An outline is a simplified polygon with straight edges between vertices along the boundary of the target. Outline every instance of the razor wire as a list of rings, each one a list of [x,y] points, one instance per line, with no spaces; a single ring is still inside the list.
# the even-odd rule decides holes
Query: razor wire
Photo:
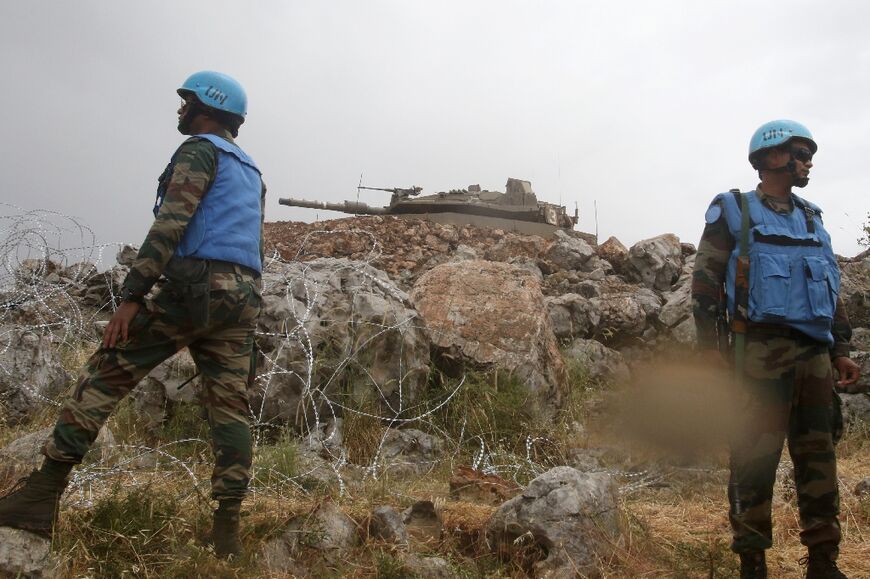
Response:
[[[410,465],[416,470],[433,468],[441,461],[454,462],[465,450],[471,453],[471,466],[482,473],[503,476],[518,482],[542,474],[547,467],[533,458],[533,447],[547,439],[530,435],[525,438],[524,453],[509,452],[481,433],[470,432],[465,413],[458,439],[453,439],[436,425],[432,416],[451,404],[466,385],[466,377],[457,378],[436,399],[420,400],[425,383],[410,384],[415,370],[407,366],[413,353],[404,351],[407,334],[427,332],[404,293],[378,272],[373,265],[384,253],[374,233],[360,229],[309,232],[291,260],[285,260],[274,252],[265,262],[262,295],[285,316],[275,328],[259,324],[254,339],[270,347],[262,348],[263,362],[256,377],[251,415],[257,450],[270,448],[270,431],[291,428],[302,457],[300,470],[289,475],[273,467],[254,467],[252,492],[282,492],[281,485],[304,492],[308,479],[337,482],[341,494],[348,493],[347,477],[377,480],[385,471],[404,465],[400,456],[386,457],[387,438],[395,426],[415,426],[424,432],[437,430],[450,451]],[[49,341],[51,349],[97,345],[96,324],[115,309],[126,266],[104,263],[106,250],[121,244],[98,244],[92,231],[73,217],[46,210],[26,210],[2,203],[0,221],[0,375],[13,376],[8,360],[22,334],[29,333]],[[200,495],[196,461],[174,450],[183,443],[210,444],[197,438],[182,438],[152,447],[144,444],[121,444],[113,446],[108,458],[92,459],[71,480],[70,501],[89,505],[95,493],[122,474],[134,485],[150,479],[141,466],[144,456],[163,472],[177,471],[190,481],[194,492]],[[363,259],[336,261],[326,275],[318,269],[319,261],[300,261],[312,236],[357,236],[368,241],[369,250]],[[352,417],[369,420],[381,429],[368,464],[351,464],[340,426]],[[391,339],[398,347],[390,392],[365,361],[380,352]],[[289,383],[299,390],[293,416],[269,416],[267,399]],[[315,333],[341,323],[347,327],[341,350],[324,355],[325,340]],[[629,481],[623,492],[633,492],[659,480],[655,475],[606,469],[611,474]],[[368,319],[362,305],[367,297],[385,302],[389,319]],[[11,395],[23,392],[31,399],[57,405],[56,396],[47,396],[32,384],[20,383]],[[347,294],[342,315],[332,315],[325,301],[329,290]],[[358,388],[372,396],[370,406],[362,407],[351,402]],[[341,386],[354,373],[351,396],[341,396]],[[355,279],[355,287],[334,287]],[[270,477],[281,481],[282,485],[267,484]]]

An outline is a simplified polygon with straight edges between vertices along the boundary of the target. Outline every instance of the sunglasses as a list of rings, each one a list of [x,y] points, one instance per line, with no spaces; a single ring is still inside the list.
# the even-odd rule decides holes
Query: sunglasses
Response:
[[[803,163],[806,163],[811,161],[813,157],[814,153],[810,150],[806,148],[800,147],[790,148],[790,153],[792,158]]]

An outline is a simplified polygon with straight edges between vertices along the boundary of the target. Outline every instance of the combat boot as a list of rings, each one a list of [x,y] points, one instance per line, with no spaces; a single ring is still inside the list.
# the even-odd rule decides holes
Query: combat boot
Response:
[[[767,572],[765,551],[752,551],[739,553],[740,561],[740,579],[767,579]]]
[[[214,511],[213,527],[210,538],[210,542],[213,546],[217,556],[221,558],[240,557],[242,553],[242,547],[239,533],[241,500],[220,500],[218,509]]]
[[[808,553],[808,557],[800,562],[807,565],[806,579],[847,579],[847,576],[838,569],[836,562],[838,551],[837,546],[825,545],[818,545],[820,546],[810,547]]]
[[[32,472],[28,478],[23,479],[8,493],[0,499],[0,526],[12,527],[27,530],[47,537],[51,536],[57,518],[60,498],[68,483],[67,477],[73,465],[46,459],[42,468]]]

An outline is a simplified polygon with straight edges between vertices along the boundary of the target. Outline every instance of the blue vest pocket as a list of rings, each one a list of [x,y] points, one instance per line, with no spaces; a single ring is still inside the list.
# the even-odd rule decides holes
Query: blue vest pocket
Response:
[[[790,257],[786,255],[769,253],[758,253],[756,273],[750,272],[756,283],[750,283],[750,319],[760,321],[764,318],[776,317],[783,318],[787,316],[791,282]]]
[[[807,281],[808,297],[811,313],[815,319],[833,319],[836,306],[838,283],[830,278],[833,274],[827,260],[821,257],[804,257],[804,262]]]

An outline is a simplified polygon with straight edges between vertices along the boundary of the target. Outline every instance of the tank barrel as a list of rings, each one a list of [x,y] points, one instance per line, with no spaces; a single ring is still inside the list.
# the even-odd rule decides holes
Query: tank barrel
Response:
[[[342,212],[351,214],[374,215],[380,215],[388,213],[385,207],[373,207],[361,202],[351,201],[344,201],[341,203],[333,203],[290,198],[279,198],[279,204],[291,206]]]

